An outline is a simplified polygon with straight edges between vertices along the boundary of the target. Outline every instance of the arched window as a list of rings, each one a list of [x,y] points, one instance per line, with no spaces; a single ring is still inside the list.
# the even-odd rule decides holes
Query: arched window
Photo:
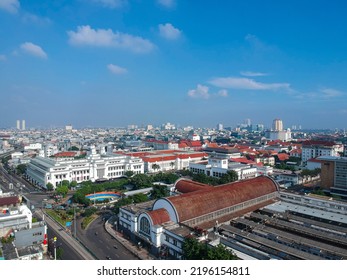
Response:
[[[145,234],[148,235],[150,235],[150,224],[147,218],[143,217],[142,217],[140,221],[140,231]]]

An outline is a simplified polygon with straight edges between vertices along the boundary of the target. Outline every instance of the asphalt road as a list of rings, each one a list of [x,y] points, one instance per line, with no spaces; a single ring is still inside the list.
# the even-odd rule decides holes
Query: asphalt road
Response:
[[[62,248],[63,252],[62,256],[62,260],[82,260],[83,258],[75,251],[73,247],[72,247],[67,243],[65,241],[61,235],[59,231],[54,230],[52,227],[48,226],[47,232],[49,240],[55,237],[57,237],[57,241],[56,246]],[[53,257],[54,256],[53,249],[51,253]]]
[[[115,239],[105,230],[104,223],[101,216],[100,216],[89,225],[86,230],[82,230],[80,226],[80,222],[78,221],[77,233],[77,237],[89,248],[98,259],[103,260],[111,259],[114,260],[137,260],[139,259],[129,251],[120,243]]]
[[[95,259],[90,253],[86,251],[84,247],[69,234],[59,225],[51,219],[46,215],[45,216],[44,221],[45,219],[48,229],[48,239],[52,238],[57,237],[57,246],[61,246],[64,251],[63,259],[69,260],[68,259],[74,260],[85,259],[90,260]],[[37,210],[34,215],[41,220],[42,218],[42,214],[41,210]]]
[[[6,170],[5,169],[1,163],[0,165],[0,184],[2,185],[2,189],[6,192],[12,191],[16,193],[24,193],[22,194],[39,192],[41,191],[34,187],[29,183],[19,176],[13,173]],[[10,189],[9,186],[12,182],[13,186],[13,189]]]
[[[137,260],[137,258],[115,239],[109,235],[105,229],[102,217],[99,217],[88,226],[87,230],[82,230],[78,221],[77,234],[78,239],[100,260],[114,259],[127,260]],[[4,192],[12,191],[17,194],[21,194],[30,201],[29,206],[34,206],[38,213],[39,213],[44,200],[49,198],[49,194],[45,193],[31,185],[22,178],[12,173],[8,173],[0,163],[0,183]],[[72,242],[68,240],[71,236],[67,236],[66,232],[61,232],[61,229],[57,227],[52,223],[48,223],[47,219],[48,231],[49,238],[56,236],[60,242],[58,240],[58,246],[61,246],[64,251],[63,259],[72,260],[85,259],[79,255],[73,247],[76,247],[75,240]],[[13,183],[13,189],[9,190],[9,183]]]

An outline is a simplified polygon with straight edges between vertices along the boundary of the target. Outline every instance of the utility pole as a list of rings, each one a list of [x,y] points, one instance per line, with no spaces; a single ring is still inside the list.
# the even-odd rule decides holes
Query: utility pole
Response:
[[[74,235],[75,239],[77,239],[76,230],[77,221],[76,220],[76,206],[74,206]]]

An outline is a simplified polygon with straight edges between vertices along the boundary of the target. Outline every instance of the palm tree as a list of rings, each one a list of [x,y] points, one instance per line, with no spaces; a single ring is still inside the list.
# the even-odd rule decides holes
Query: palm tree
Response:
[[[153,165],[152,163],[152,169],[155,171],[161,168],[160,167],[158,164],[154,163]]]

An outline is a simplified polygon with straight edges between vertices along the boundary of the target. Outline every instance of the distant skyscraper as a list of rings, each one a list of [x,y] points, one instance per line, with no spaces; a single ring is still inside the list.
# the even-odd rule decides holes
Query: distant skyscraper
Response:
[[[283,131],[283,123],[281,119],[274,119],[273,121],[272,130],[277,131]]]
[[[22,130],[25,130],[26,128],[25,120],[22,120]]]
[[[219,124],[221,123],[217,124],[217,130],[223,130],[223,124]]]
[[[17,120],[16,126],[19,131],[20,129],[20,120]]]
[[[66,125],[65,128],[66,131],[72,131],[73,128],[71,124],[70,125]]]
[[[247,126],[251,126],[251,119],[247,118],[249,119],[246,119],[244,120],[244,124]]]

